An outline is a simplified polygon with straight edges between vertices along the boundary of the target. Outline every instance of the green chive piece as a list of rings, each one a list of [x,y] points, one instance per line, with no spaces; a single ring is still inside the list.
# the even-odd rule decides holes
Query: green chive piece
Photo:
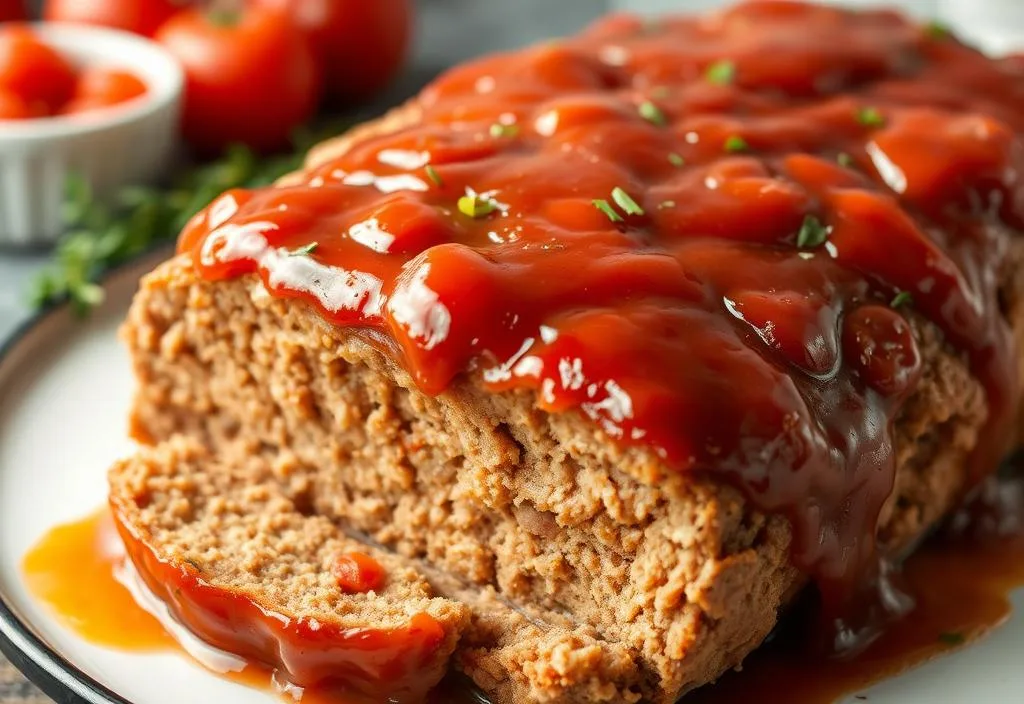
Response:
[[[648,18],[644,18],[638,32],[641,35],[646,35],[660,32],[663,28],[662,22],[657,18],[650,17]]]
[[[886,124],[885,118],[877,108],[873,107],[865,107],[858,110],[856,114],[856,118],[859,124],[870,127],[880,127]]]
[[[939,634],[939,641],[947,645],[954,646],[960,645],[964,643],[966,639],[963,633],[955,632],[944,632]]]
[[[940,40],[948,38],[953,33],[949,26],[938,20],[932,20],[925,25],[925,31],[928,36],[933,39]]]
[[[837,155],[836,159],[839,164],[840,165],[847,168],[851,167],[854,163],[853,159],[851,155],[845,152],[841,152]]]
[[[319,244],[316,240],[307,244],[287,252],[289,256],[309,256],[318,248]]]
[[[802,249],[814,248],[823,244],[828,238],[830,229],[822,224],[818,217],[812,214],[808,214],[805,218],[797,235],[797,246]]]
[[[471,218],[480,218],[485,217],[499,208],[497,206],[492,199],[483,198],[477,194],[472,194],[460,197],[457,204],[459,211]]]
[[[715,62],[708,67],[705,72],[705,79],[710,83],[717,85],[726,85],[730,84],[734,81],[736,72],[736,67],[734,62],[727,60],[721,60]]]
[[[684,166],[685,162],[683,157],[677,153],[673,153],[668,154],[668,159],[669,163],[676,167],[680,167]]]
[[[425,167],[425,171],[428,177],[433,183],[439,187],[443,187],[444,183],[440,175],[432,165],[428,165]]]
[[[505,137],[509,138],[513,138],[517,136],[519,132],[519,126],[512,124],[495,123],[490,126],[489,134],[494,138],[501,138]]]
[[[619,187],[615,187],[611,194],[614,201],[627,215],[644,215],[644,210],[626,191]]]
[[[911,305],[913,302],[913,298],[911,293],[907,291],[899,291],[893,298],[890,303],[890,307],[895,309],[904,306]]]
[[[667,121],[665,115],[657,105],[650,101],[645,101],[638,106],[639,114],[646,120],[658,126],[664,126]]]
[[[592,201],[594,206],[608,217],[613,222],[623,222],[624,220],[605,199],[596,199]]]
[[[665,200],[658,204],[657,208],[660,210],[665,209],[671,208],[676,206],[676,202],[673,200]]]
[[[745,139],[737,135],[732,135],[725,140],[724,147],[725,151],[729,153],[736,153],[748,151],[749,146]]]

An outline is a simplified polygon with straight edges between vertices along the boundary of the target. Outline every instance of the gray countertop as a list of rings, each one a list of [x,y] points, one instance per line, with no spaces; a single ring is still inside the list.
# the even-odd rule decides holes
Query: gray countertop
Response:
[[[20,253],[2,252],[0,256],[0,340],[6,339],[11,332],[24,320],[28,318],[31,313],[27,300],[27,292],[30,280],[44,265],[47,260],[46,255],[39,253]]]

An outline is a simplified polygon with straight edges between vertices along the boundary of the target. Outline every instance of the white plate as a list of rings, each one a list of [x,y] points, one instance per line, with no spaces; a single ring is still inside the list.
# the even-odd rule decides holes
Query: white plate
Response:
[[[125,653],[90,645],[65,629],[29,595],[22,582],[19,565],[24,554],[50,527],[88,515],[105,501],[105,471],[111,461],[132,451],[125,423],[132,383],[127,357],[114,335],[141,273],[152,266],[153,258],[118,272],[107,281],[108,301],[89,321],[78,321],[65,309],[56,309],[21,330],[0,352],[0,647],[50,695],[67,704],[180,704],[184,702],[227,704],[270,704],[281,700],[219,678],[181,656]],[[969,702],[1024,702],[1024,619],[1018,616],[980,644],[931,663],[860,694],[873,704],[937,704]],[[773,704],[786,702],[785,685],[780,683],[778,692],[765,693],[764,701]],[[1013,594],[1015,608],[1024,610],[1024,590]]]

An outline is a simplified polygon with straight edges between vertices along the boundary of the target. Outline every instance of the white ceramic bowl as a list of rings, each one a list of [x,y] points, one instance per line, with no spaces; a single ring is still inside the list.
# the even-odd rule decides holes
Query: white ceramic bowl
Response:
[[[150,40],[124,32],[79,25],[46,23],[32,25],[38,36],[78,66],[99,65],[129,69],[147,84],[147,94],[122,106],[74,116],[0,122],[0,246],[40,246],[54,243],[63,231],[61,213],[66,181],[71,172],[86,177],[98,198],[107,198],[124,185],[149,183],[164,173],[175,155],[184,79],[182,69],[169,53]]]

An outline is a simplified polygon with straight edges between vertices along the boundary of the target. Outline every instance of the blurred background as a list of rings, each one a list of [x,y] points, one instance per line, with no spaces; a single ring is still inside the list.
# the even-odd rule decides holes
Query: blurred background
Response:
[[[419,0],[421,29],[418,42],[417,56],[431,66],[442,63],[454,54],[466,57],[489,51],[516,47],[527,41],[569,33],[609,10],[623,10],[643,13],[698,12],[733,4],[727,0]],[[996,51],[1024,48],[1024,0],[819,0],[824,3],[856,7],[886,6],[896,7],[919,17],[941,20],[955,26],[960,33]]]

